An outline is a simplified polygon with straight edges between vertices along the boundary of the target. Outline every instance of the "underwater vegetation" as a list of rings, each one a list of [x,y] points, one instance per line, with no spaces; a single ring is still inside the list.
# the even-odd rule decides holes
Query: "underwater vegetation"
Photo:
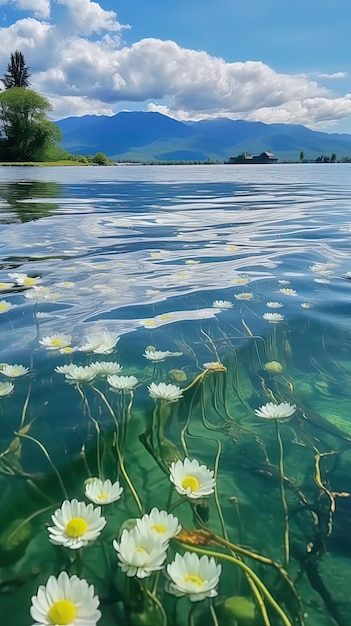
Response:
[[[259,172],[243,182],[217,180],[223,169],[144,168],[95,168],[89,175],[82,172],[35,174],[59,179],[60,184],[33,184],[14,171],[14,183],[0,185],[2,213],[0,305],[1,348],[0,367],[0,621],[15,626],[350,626],[351,474],[349,263],[351,225],[346,222],[350,206],[349,177],[336,167],[302,184],[298,170],[283,166],[270,173]]]
[[[39,316],[34,357],[28,364],[0,364],[1,440],[0,468],[2,519],[0,542],[0,606],[2,614],[11,617],[11,626],[36,625],[181,625],[286,626],[348,623],[349,606],[341,594],[345,586],[341,572],[334,583],[329,567],[347,572],[347,559],[351,546],[348,529],[351,515],[349,484],[351,433],[341,405],[329,408],[330,387],[348,374],[332,356],[334,343],[340,345],[340,338],[306,324],[313,347],[305,343],[303,360],[300,343],[295,355],[293,336],[305,330],[276,322],[268,335],[255,335],[246,321],[241,336],[228,320],[204,320],[190,345],[182,331],[165,350],[152,345],[142,347],[136,365],[122,346],[127,340],[108,330],[92,333],[74,345],[71,334],[41,334]],[[163,348],[167,335],[158,335]]]

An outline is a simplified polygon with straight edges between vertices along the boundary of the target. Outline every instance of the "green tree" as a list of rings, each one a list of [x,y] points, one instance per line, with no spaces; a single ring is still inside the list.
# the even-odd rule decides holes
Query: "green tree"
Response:
[[[330,161],[333,162],[335,162],[337,157],[336,153],[334,153],[336,152],[332,153]]]
[[[45,160],[48,150],[62,139],[61,131],[46,115],[52,108],[47,99],[36,92],[22,87],[14,87],[0,93],[0,159],[7,161],[38,161]]]
[[[97,164],[100,165],[109,165],[110,163],[110,161],[108,157],[102,152],[98,152],[91,158],[92,162]]]
[[[300,161],[301,163],[304,159],[304,155],[305,156],[303,151],[301,151],[300,154]]]
[[[6,90],[13,87],[22,87],[27,88],[29,85],[29,78],[30,76],[29,69],[26,64],[23,55],[20,51],[16,50],[15,53],[11,53],[10,61],[7,67],[7,71],[4,75],[4,78],[0,79],[4,85]]]

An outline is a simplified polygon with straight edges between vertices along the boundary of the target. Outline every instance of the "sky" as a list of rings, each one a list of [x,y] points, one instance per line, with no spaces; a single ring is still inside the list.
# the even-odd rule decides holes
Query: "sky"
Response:
[[[31,71],[30,86],[47,97],[53,108],[51,118],[55,120],[70,116],[93,115],[112,115],[121,111],[154,111],[185,121],[222,117],[269,123],[301,124],[315,130],[351,134],[351,97],[350,48],[351,0],[181,0],[25,0],[0,0],[0,77],[5,72],[12,52],[20,49]]]

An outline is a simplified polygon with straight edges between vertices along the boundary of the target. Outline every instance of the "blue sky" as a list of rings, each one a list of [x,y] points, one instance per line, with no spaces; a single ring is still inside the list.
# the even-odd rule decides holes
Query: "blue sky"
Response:
[[[351,0],[248,0],[99,0],[0,0],[0,74],[4,72],[11,52],[17,49],[22,51],[32,72],[31,85],[46,96],[53,105],[53,118],[58,119],[72,115],[97,114],[111,115],[122,110],[143,110],[158,111],[180,120],[203,119],[219,116],[254,121],[302,124],[311,128],[331,132],[351,132],[351,89],[349,37],[351,18]]]

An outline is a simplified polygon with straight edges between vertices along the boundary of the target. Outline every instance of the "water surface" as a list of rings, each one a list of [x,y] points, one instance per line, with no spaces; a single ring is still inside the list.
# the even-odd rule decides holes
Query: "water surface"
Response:
[[[351,218],[349,164],[256,166],[143,166],[0,169],[0,285],[1,363],[29,367],[27,374],[13,379],[2,372],[0,383],[13,383],[12,393],[0,397],[0,454],[2,529],[0,540],[0,609],[13,626],[30,624],[30,598],[52,573],[78,571],[73,551],[50,544],[46,527],[54,510],[66,499],[86,500],[83,483],[90,476],[119,479],[125,491],[118,502],[102,507],[108,521],[101,540],[83,551],[83,576],[93,585],[101,600],[101,626],[119,623],[186,624],[266,624],[347,625],[349,612],[350,539],[350,358]],[[170,511],[180,497],[170,492],[169,465],[188,456],[215,471],[217,492],[193,505],[186,500],[172,510],[187,531],[204,528],[238,547],[238,551],[218,545],[199,548],[217,552],[223,571],[212,610],[207,599],[195,604],[167,593],[165,575],[147,580],[157,599],[148,598],[148,613],[142,613],[142,589],[134,578],[129,593],[112,544],[125,520],[138,517],[155,506]],[[103,361],[119,362],[122,375],[133,375],[139,380],[134,392],[113,393],[105,377],[71,385],[54,368],[70,363],[85,365]],[[221,558],[223,553],[242,559],[262,581],[286,616],[286,622],[238,564]],[[297,409],[289,420],[264,420],[254,412],[267,403],[288,403]],[[172,404],[150,398],[148,387],[152,382],[179,385],[184,395]],[[80,350],[89,337],[105,331],[116,338],[115,348],[105,354]],[[46,348],[42,341],[56,333],[70,336],[70,352]],[[160,363],[145,358],[148,349],[169,352]],[[172,540],[167,561],[187,547]],[[188,550],[198,549],[201,541],[188,534]],[[267,607],[267,617],[259,607],[255,589]],[[276,563],[265,564],[252,553]],[[279,568],[286,565],[288,582]],[[249,615],[239,616],[243,605]]]

